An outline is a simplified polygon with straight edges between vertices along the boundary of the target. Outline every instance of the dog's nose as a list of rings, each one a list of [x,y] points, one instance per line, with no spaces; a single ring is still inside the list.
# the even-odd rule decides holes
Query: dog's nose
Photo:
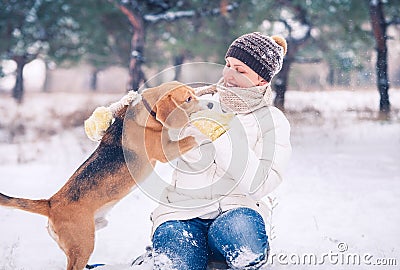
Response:
[[[201,109],[199,110],[208,110],[214,107],[214,106],[213,102],[212,102],[208,100],[200,100],[199,105],[200,103],[200,107]]]

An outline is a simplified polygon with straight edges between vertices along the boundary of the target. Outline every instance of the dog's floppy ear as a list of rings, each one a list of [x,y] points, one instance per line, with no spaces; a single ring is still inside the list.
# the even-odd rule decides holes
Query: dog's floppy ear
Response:
[[[186,114],[177,104],[173,99],[172,95],[170,92],[160,99],[156,104],[156,116],[157,120],[161,122],[165,126],[169,128],[180,128],[184,126],[189,120],[188,116]]]
[[[177,107],[173,100],[172,99],[170,94],[167,94],[159,100],[156,104],[156,116],[157,120],[164,124],[164,125],[168,126],[166,123],[170,115]]]

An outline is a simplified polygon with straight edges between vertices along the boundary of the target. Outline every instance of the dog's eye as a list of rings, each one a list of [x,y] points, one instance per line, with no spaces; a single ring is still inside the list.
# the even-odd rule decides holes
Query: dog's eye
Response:
[[[190,103],[192,99],[191,95],[190,98],[189,96],[186,100],[186,103]]]

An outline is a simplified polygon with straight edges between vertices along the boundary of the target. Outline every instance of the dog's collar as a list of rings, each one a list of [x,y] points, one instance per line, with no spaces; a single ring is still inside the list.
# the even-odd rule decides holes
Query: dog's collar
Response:
[[[156,119],[156,112],[152,110],[152,109],[146,99],[142,96],[142,101],[146,109],[150,114],[152,116]]]

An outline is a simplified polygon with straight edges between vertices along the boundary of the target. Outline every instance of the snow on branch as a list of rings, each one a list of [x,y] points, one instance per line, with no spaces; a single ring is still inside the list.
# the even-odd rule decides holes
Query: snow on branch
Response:
[[[144,20],[151,23],[156,23],[160,21],[172,21],[184,18],[191,18],[197,15],[198,16],[202,17],[207,16],[215,16],[221,14],[221,9],[219,8],[214,8],[214,9],[202,11],[191,10],[185,11],[173,11],[167,12],[160,14],[155,15],[149,14],[144,16]],[[234,9],[238,7],[238,3],[234,3],[229,5],[226,7],[226,12],[230,12],[234,10]]]
[[[182,18],[186,18],[193,17],[196,13],[196,12],[192,10],[190,11],[183,11],[171,12],[167,12],[162,14],[152,15],[145,15],[144,17],[145,21],[152,22],[150,23],[155,23],[159,21],[171,21],[176,20]]]
[[[323,59],[321,58],[308,58],[300,57],[296,57],[295,60],[296,63],[305,64],[321,63]]]
[[[375,6],[376,6],[381,2],[378,0],[371,0],[370,3],[370,5]]]

